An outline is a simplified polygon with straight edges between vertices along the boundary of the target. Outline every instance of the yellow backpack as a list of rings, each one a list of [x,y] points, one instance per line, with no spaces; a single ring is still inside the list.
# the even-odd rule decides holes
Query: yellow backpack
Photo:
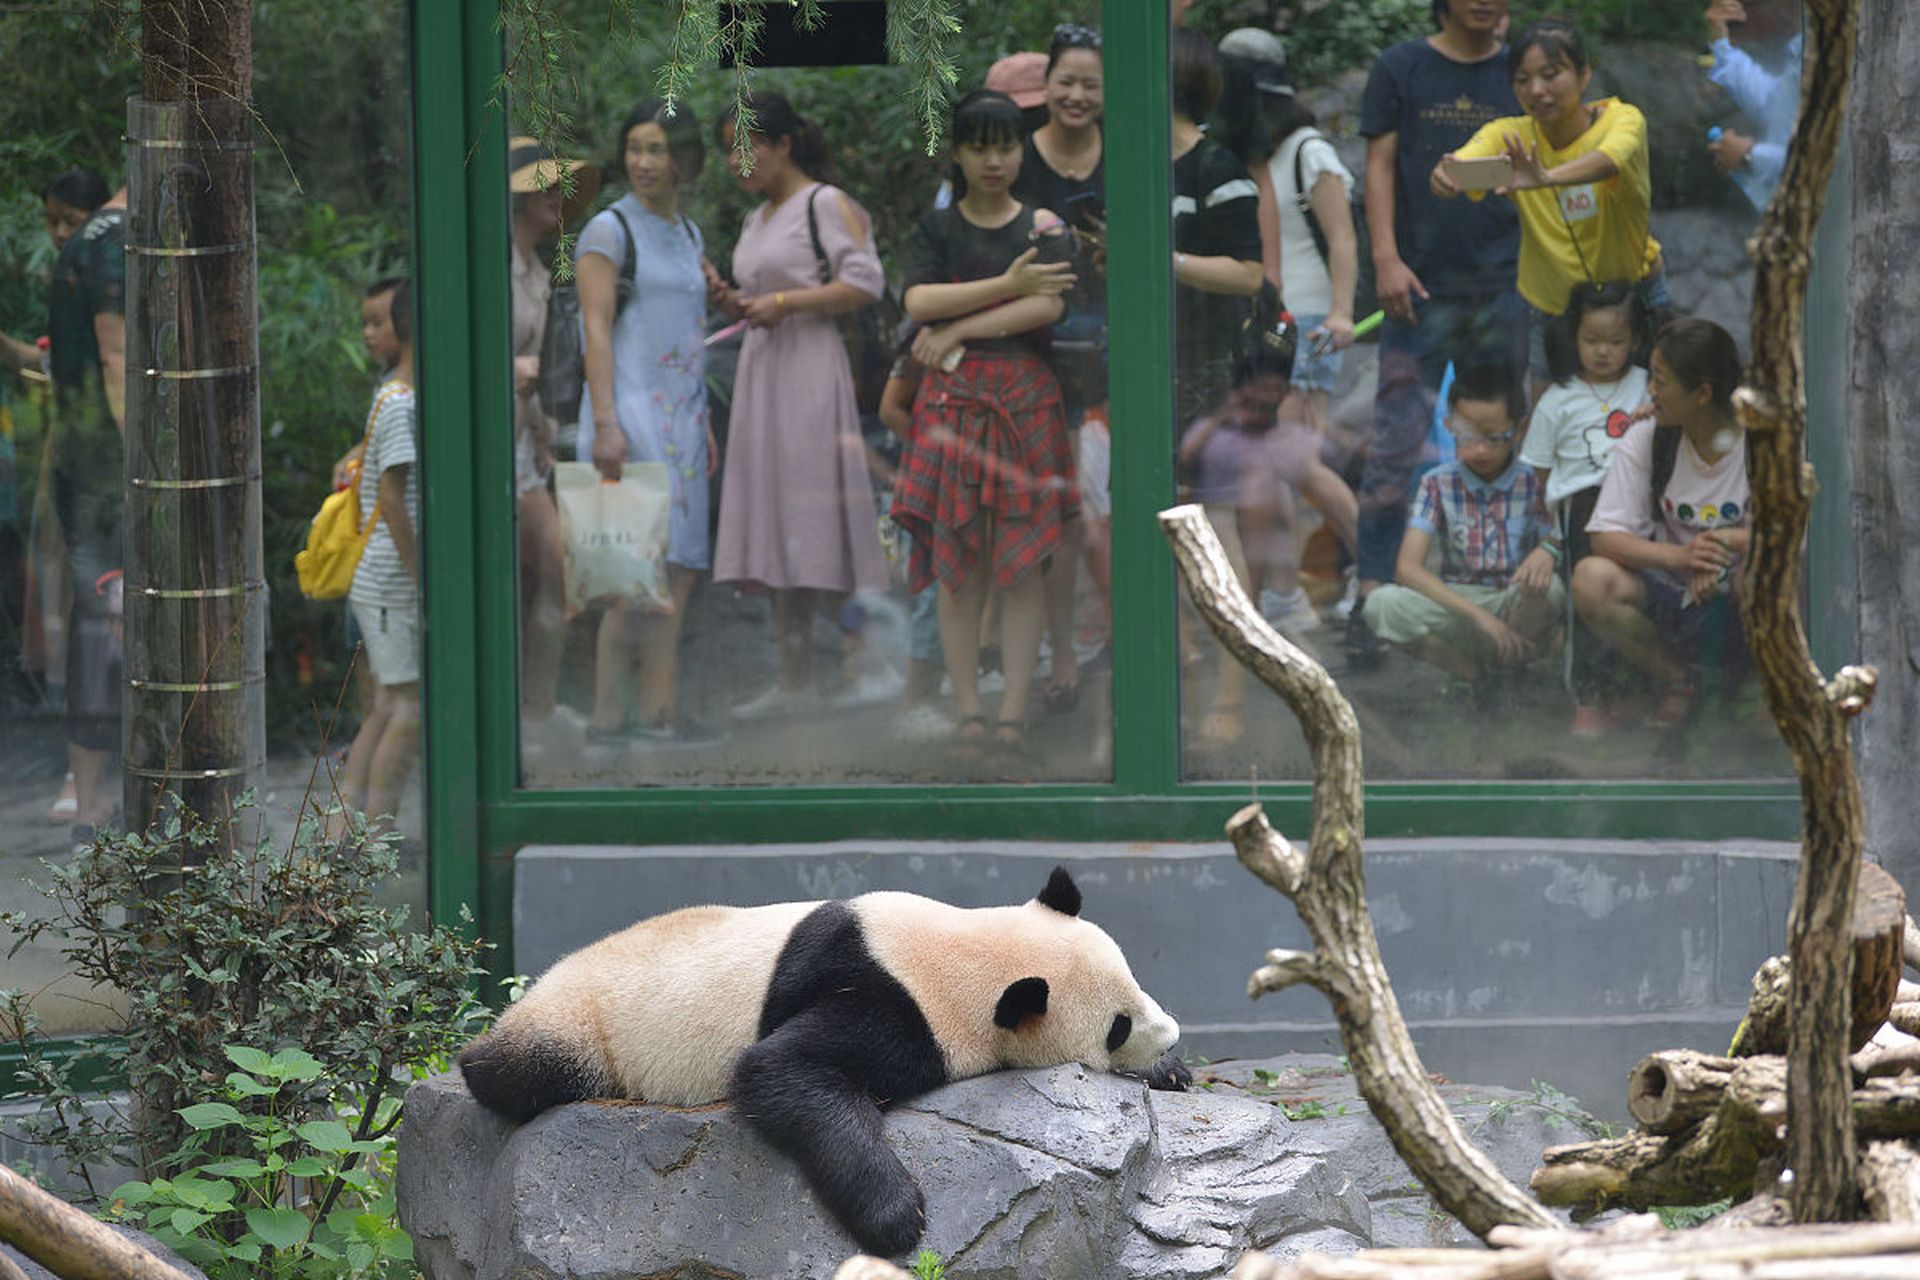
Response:
[[[378,521],[378,508],[362,522],[358,494],[361,469],[373,426],[386,399],[396,388],[391,388],[380,395],[369,412],[359,454],[347,464],[347,484],[327,496],[311,524],[305,548],[294,556],[298,583],[303,594],[312,600],[334,600],[347,596],[360,558]]]

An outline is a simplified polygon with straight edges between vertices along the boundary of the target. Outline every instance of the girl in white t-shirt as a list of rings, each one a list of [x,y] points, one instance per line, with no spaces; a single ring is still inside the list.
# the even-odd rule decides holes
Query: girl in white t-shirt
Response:
[[[1668,324],[1655,339],[1649,380],[1654,420],[1636,422],[1616,446],[1587,530],[1594,554],[1576,563],[1571,584],[1577,613],[1610,647],[1657,680],[1661,694],[1649,722],[1659,728],[1681,728],[1690,718],[1694,703],[1691,664],[1701,644],[1705,602],[1739,587],[1737,573],[1751,540],[1745,439],[1730,402],[1740,376],[1740,360],[1731,335],[1711,322],[1689,318]],[[1732,602],[1715,614],[1727,620],[1725,665],[1744,659],[1746,649]]]
[[[1632,362],[1633,353],[1644,345],[1643,313],[1632,286],[1616,283],[1597,285],[1583,282],[1572,289],[1567,311],[1555,321],[1559,331],[1548,352],[1552,382],[1536,402],[1519,457],[1538,472],[1555,522],[1562,564],[1572,566],[1591,553],[1586,530],[1616,446],[1626,434],[1647,397],[1647,371]],[[1589,639],[1574,643],[1570,665],[1575,706],[1573,729],[1575,736],[1592,736],[1605,725],[1596,699],[1606,674],[1603,650]]]

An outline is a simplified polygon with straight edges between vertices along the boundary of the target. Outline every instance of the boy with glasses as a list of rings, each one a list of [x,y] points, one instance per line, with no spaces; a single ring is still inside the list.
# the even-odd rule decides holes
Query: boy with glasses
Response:
[[[1544,489],[1534,469],[1517,458],[1518,424],[1525,411],[1517,379],[1509,368],[1470,368],[1457,375],[1449,393],[1447,426],[1456,441],[1457,457],[1423,476],[1398,554],[1394,583],[1380,586],[1363,602],[1366,623],[1382,640],[1456,675],[1478,682],[1504,667],[1519,667],[1543,650],[1564,610],[1564,589],[1555,570],[1562,553],[1544,504]],[[1442,548],[1440,572],[1427,568],[1428,551],[1436,540]]]

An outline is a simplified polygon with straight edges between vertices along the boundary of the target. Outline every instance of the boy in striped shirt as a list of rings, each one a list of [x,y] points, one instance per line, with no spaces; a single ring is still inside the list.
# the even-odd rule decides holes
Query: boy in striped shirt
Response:
[[[1457,375],[1449,393],[1447,425],[1456,443],[1457,457],[1424,475],[1396,561],[1396,582],[1376,589],[1364,602],[1364,622],[1382,639],[1456,675],[1477,680],[1503,668],[1521,666],[1546,646],[1564,611],[1564,589],[1556,569],[1562,552],[1544,504],[1544,488],[1535,470],[1518,459],[1516,446],[1523,409],[1518,380],[1508,368],[1467,368]],[[1436,539],[1443,550],[1438,574],[1427,567],[1428,552]]]

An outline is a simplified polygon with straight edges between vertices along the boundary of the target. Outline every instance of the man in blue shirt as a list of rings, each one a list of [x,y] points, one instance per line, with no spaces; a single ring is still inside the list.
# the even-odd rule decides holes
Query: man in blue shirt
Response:
[[[1730,175],[1756,209],[1764,207],[1779,179],[1798,112],[1803,35],[1799,29],[1799,0],[1756,0],[1752,10],[1741,0],[1713,0],[1705,14],[1713,62],[1707,78],[1723,90],[1757,131],[1752,137],[1724,127],[1707,147],[1719,171]],[[1765,61],[1753,55],[1752,46],[1774,43],[1774,55]],[[1740,46],[1732,42],[1729,24],[1742,24]]]
[[[1362,101],[1360,131],[1367,139],[1366,206],[1383,322],[1373,431],[1359,485],[1358,590],[1360,598],[1392,577],[1439,384],[1448,364],[1525,368],[1527,311],[1515,290],[1519,234],[1511,201],[1442,201],[1431,193],[1427,177],[1441,156],[1458,148],[1490,119],[1518,114],[1502,41],[1508,0],[1433,0],[1436,34],[1393,46],[1378,56]],[[1356,608],[1346,635],[1350,669],[1377,664],[1380,648]]]

